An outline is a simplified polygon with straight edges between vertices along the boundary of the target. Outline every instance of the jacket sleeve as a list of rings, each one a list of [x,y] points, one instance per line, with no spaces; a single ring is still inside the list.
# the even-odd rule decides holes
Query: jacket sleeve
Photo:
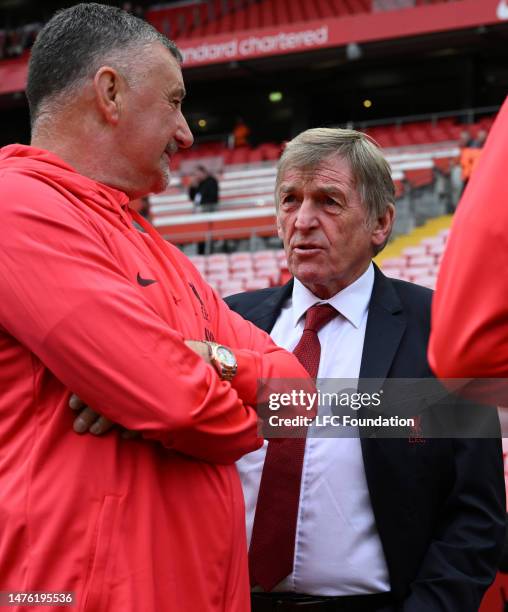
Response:
[[[489,136],[477,168],[473,174],[455,215],[445,254],[440,269],[432,310],[432,330],[429,348],[429,361],[434,372],[441,378],[508,378],[508,275],[506,271],[508,260],[508,181],[506,177],[506,161],[508,157],[508,99],[502,108]],[[503,388],[498,403],[508,399],[507,390]],[[487,403],[497,399],[491,393]]]
[[[217,340],[233,349],[238,363],[238,371],[232,382],[233,387],[247,404],[254,406],[258,403],[259,384],[263,381],[281,381],[272,385],[273,390],[280,392],[302,391],[311,393],[315,391],[314,383],[305,369],[293,354],[276,345],[268,334],[230,309],[227,305],[210,287],[206,286],[207,296],[212,305],[217,325]],[[300,412],[308,416],[313,416],[313,412],[302,405]],[[299,411],[295,405],[294,414]]]
[[[478,610],[483,595],[494,579],[504,541],[506,517],[503,463],[500,439],[453,439],[455,482],[439,513],[439,521],[434,530],[434,537],[423,560],[417,578],[411,585],[410,594],[401,607],[402,612],[474,612]],[[489,431],[496,427],[497,416],[494,409],[476,406]],[[458,406],[457,410],[463,414],[467,408]]]
[[[110,252],[99,230],[66,200],[44,185],[25,192],[21,199],[19,184],[5,189],[5,179],[1,195],[12,201],[3,213],[3,234],[0,246],[0,325],[28,349],[70,390],[76,393],[93,408],[128,429],[142,431],[145,437],[159,441],[167,447],[198,458],[219,463],[232,463],[244,454],[258,448],[263,441],[257,437],[257,416],[230,385],[220,380],[213,369],[184,344],[181,334],[170,328],[126,276]],[[47,198],[47,206],[24,205],[33,198]]]

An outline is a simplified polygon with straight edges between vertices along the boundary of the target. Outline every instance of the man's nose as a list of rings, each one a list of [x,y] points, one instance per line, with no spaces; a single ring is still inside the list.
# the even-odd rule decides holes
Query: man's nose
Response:
[[[188,148],[192,146],[194,140],[193,135],[185,118],[183,114],[180,111],[180,119],[177,130],[175,134],[175,139],[177,143],[179,148]]]
[[[295,222],[295,228],[299,230],[307,230],[315,228],[318,224],[317,213],[316,209],[311,200],[305,198],[298,209]]]

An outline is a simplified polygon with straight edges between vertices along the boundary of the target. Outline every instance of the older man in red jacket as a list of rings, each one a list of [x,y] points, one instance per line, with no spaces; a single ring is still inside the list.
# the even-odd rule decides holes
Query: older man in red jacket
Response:
[[[129,200],[167,187],[170,155],[193,140],[181,110],[184,90],[178,49],[146,23],[115,8],[96,4],[80,4],[57,14],[41,32],[32,52],[27,89],[32,121],[32,146],[12,145],[0,151],[0,199],[2,210],[0,257],[0,591],[73,591],[77,610],[125,612],[244,612],[249,605],[243,499],[234,461],[260,445],[254,406],[258,378],[308,376],[295,358],[275,346],[268,336],[228,310],[188,261],[127,206]],[[72,431],[72,413],[66,408],[72,389],[92,407],[127,429],[141,431],[143,438],[127,442],[114,430],[104,437],[78,436]],[[146,228],[146,234],[134,229],[134,219]]]

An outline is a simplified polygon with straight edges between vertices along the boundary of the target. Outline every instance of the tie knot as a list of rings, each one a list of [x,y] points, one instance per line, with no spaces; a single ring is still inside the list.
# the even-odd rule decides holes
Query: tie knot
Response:
[[[308,309],[306,313],[304,331],[310,330],[317,333],[321,328],[338,314],[338,312],[335,308],[328,304],[317,304]]]

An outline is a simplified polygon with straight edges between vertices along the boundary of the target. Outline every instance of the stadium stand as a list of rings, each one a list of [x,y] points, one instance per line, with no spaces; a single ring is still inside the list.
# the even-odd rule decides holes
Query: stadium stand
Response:
[[[166,4],[151,6],[144,14],[144,18],[162,32],[175,40],[205,38],[212,35],[259,29],[265,27],[280,26],[337,17],[354,15],[393,8],[392,4],[381,1],[373,2],[369,0],[193,0],[173,6]],[[36,35],[43,23],[37,22],[16,28],[0,29],[0,59],[19,56],[33,44]],[[450,0],[415,0],[415,6],[446,2]],[[137,6],[135,13],[141,16],[143,11]]]
[[[368,127],[363,130],[385,149],[391,149],[449,143],[457,144],[461,133],[466,126],[474,140],[479,130],[489,130],[494,120],[494,116],[490,115],[465,126],[458,117],[447,118],[409,123],[390,124]],[[191,150],[179,151],[172,160],[172,168],[177,171],[186,161],[211,157],[221,157],[221,164],[230,165],[245,163],[254,163],[262,161],[276,160],[280,154],[282,144],[276,143],[264,143],[254,147],[243,147],[239,149],[228,149],[222,141],[215,141],[195,145]],[[362,129],[361,123],[357,128]]]
[[[370,4],[364,0],[332,0],[326,1],[284,0],[262,0],[261,2],[249,3],[240,9],[221,16],[215,23],[213,28],[196,29],[191,37],[205,36],[209,34],[224,34],[241,30],[252,29],[302,22],[329,17],[366,12],[370,11]]]
[[[161,31],[177,40],[204,38],[211,36],[249,30],[322,20],[329,18],[355,15],[394,8],[392,2],[389,7],[387,3],[364,0],[211,0],[207,2],[198,1],[180,6],[169,6],[155,7],[145,13],[145,18]],[[443,3],[450,0],[416,0],[415,6]]]
[[[241,292],[283,284],[289,277],[285,252],[281,249],[267,249],[254,252],[238,252],[230,254],[219,253],[206,256],[200,255],[190,256],[191,260],[210,285],[216,289],[222,297]],[[419,240],[414,246],[404,247],[399,257],[380,258],[379,263],[384,273],[391,277],[409,281],[434,289],[439,267],[444,251],[449,232],[449,228],[443,228],[435,235],[430,235]],[[440,223],[449,224],[451,218],[444,218]],[[431,232],[435,224],[430,224],[425,231]],[[421,232],[415,234],[417,240]],[[416,239],[409,237],[409,241]]]
[[[443,229],[436,236],[432,236],[422,239],[417,246],[404,248],[400,257],[381,259],[381,267],[384,273],[390,277],[408,281],[434,289],[440,264],[445,248],[447,238],[449,233],[449,229]]]
[[[211,0],[207,2],[197,1],[175,6],[152,7],[145,14],[145,19],[162,32],[174,39],[204,37],[222,32],[225,23],[234,26],[236,30],[241,29],[248,29],[249,25],[244,16],[249,4],[248,0],[239,0],[234,2],[230,0]]]
[[[424,121],[394,125],[379,126],[366,129],[366,132],[380,144],[384,148],[429,144],[429,143],[458,142],[461,131],[466,127],[455,118],[445,118],[434,121]],[[473,138],[475,138],[478,131],[482,129],[489,130],[495,117],[490,116],[481,119],[476,123],[467,126]]]
[[[190,256],[191,260],[212,287],[218,290],[221,296],[225,297],[234,293],[274,286],[282,283],[287,277],[287,266],[284,250],[262,250],[254,253],[246,252],[233,253],[229,255],[223,254],[215,254],[208,256]]]
[[[266,143],[253,148],[229,149],[218,141],[201,145],[187,152],[180,152],[175,156],[173,169],[178,169],[167,192],[150,198],[151,212],[154,225],[166,237],[179,245],[203,239],[208,241],[248,239],[253,236],[275,236],[275,215],[273,194],[276,164],[282,145]],[[406,234],[429,219],[453,210],[456,204],[450,182],[450,168],[460,154],[458,139],[464,127],[451,117],[437,121],[423,121],[406,124],[379,126],[365,130],[369,135],[383,145],[392,168],[396,191],[397,218],[394,235]],[[205,164],[217,174],[220,180],[220,203],[218,212],[192,214],[193,208],[186,191],[186,180],[196,163]],[[488,129],[493,121],[492,117],[487,117],[468,127],[473,137],[481,129]]]

